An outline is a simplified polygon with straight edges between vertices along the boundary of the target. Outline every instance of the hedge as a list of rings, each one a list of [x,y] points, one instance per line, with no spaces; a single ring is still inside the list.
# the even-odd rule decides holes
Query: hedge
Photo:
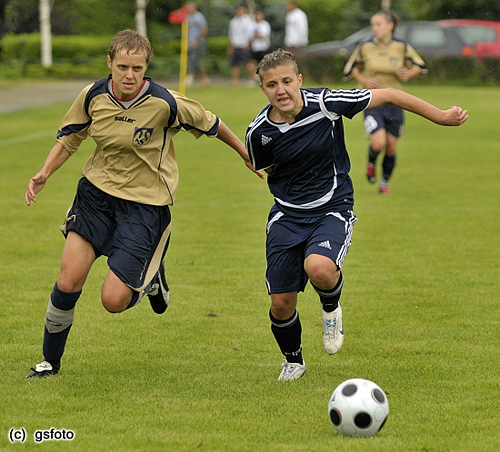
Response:
[[[49,69],[43,68],[40,63],[40,33],[5,36],[0,40],[0,77],[14,77],[19,76],[36,77],[49,76],[62,78],[83,77],[93,78],[107,75],[109,71],[106,64],[105,56],[112,36],[85,36],[77,35],[52,37],[53,57],[54,65]],[[431,58],[426,57],[425,61],[429,69],[429,74],[422,78],[424,83],[454,82],[464,84],[500,84],[500,59],[491,59],[480,61],[465,57],[453,58]],[[180,39],[152,42],[155,55],[150,64],[148,74],[156,78],[178,76],[179,70]],[[331,56],[329,57],[310,57],[301,69],[307,76],[306,80],[316,83],[338,83],[342,81],[342,70],[345,63],[345,57]],[[230,68],[226,52],[228,43],[227,37],[211,37],[208,41],[208,56],[202,60],[202,64],[206,72],[211,75],[230,76]]]
[[[71,60],[77,63],[81,61],[86,61],[90,58],[99,56],[105,58],[109,44],[113,36],[86,36],[76,35],[62,36],[52,36],[52,52],[54,61],[63,60]],[[0,54],[0,61],[7,62],[15,60],[24,60],[28,62],[35,62],[40,60],[40,50],[41,46],[39,33],[21,34],[18,35],[8,34],[3,37],[0,42],[1,53]],[[170,40],[168,41],[152,43],[154,54],[158,56],[168,57],[179,55],[181,44],[180,40]],[[209,38],[208,43],[211,55],[221,57],[225,57],[228,43],[228,38],[224,37]]]

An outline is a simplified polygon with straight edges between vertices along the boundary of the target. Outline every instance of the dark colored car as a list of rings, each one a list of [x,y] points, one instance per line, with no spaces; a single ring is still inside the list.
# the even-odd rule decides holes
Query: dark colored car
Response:
[[[496,21],[477,20],[467,19],[450,19],[448,20],[441,20],[437,22],[443,26],[455,28],[464,33],[473,44],[477,58],[500,58],[500,22]]]
[[[395,37],[403,40],[409,43],[417,52],[423,56],[437,57],[442,56],[475,56],[475,50],[472,42],[465,33],[453,27],[443,25],[437,22],[415,21],[409,21],[396,28]],[[307,47],[305,51],[309,56],[317,56],[338,55],[348,57],[359,43],[370,39],[372,35],[371,27],[367,27],[342,40],[313,44]]]

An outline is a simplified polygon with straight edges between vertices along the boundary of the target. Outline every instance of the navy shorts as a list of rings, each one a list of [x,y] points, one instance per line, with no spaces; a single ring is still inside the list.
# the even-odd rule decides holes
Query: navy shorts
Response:
[[[398,138],[402,136],[404,128],[404,116],[403,111],[400,107],[393,105],[384,105],[379,107],[368,109],[364,111],[364,125],[366,133],[370,135],[381,129],[385,129],[390,134]]]
[[[308,278],[304,268],[304,259],[311,254],[318,254],[330,258],[340,270],[351,243],[351,239],[354,225],[357,219],[353,211],[349,210],[341,212],[330,212],[321,217],[309,218],[296,218],[287,216],[274,207],[269,216],[267,227],[266,254],[267,263],[266,272],[266,282],[269,294],[275,293],[296,292],[304,291]]]
[[[169,207],[142,204],[114,197],[102,191],[83,177],[78,183],[77,191],[73,203],[66,216],[66,220],[61,229],[65,237],[69,231],[73,231],[92,244],[97,258],[102,255],[107,256],[109,268],[126,284],[134,290],[140,291],[149,284],[157,272],[168,246],[170,236],[171,218]]]
[[[230,60],[231,67],[236,67],[238,66],[247,64],[250,60],[250,53],[248,49],[244,48],[234,48],[231,57],[231,62]]]

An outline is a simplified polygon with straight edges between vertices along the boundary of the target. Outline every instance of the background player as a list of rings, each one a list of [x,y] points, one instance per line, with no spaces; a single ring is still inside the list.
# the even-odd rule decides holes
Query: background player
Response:
[[[112,75],[84,88],[64,118],[57,135],[57,142],[50,152],[43,167],[29,182],[25,197],[28,206],[34,202],[50,176],[64,164],[88,135],[96,142],[95,151],[84,166],[75,197],[62,229],[66,239],[61,261],[61,270],[49,299],[45,323],[43,346],[44,361],[36,366],[28,377],[42,377],[58,373],[67,338],[73,322],[75,306],[94,261],[101,255],[107,256],[109,269],[102,284],[101,299],[106,310],[115,314],[136,305],[147,292],[154,312],[163,313],[167,308],[169,294],[162,263],[170,238],[171,219],[169,205],[173,204],[178,184],[178,171],[172,139],[181,129],[190,132],[197,138],[203,136],[215,137],[235,149],[252,171],[244,145],[221,120],[198,103],[178,93],[166,89],[144,76],[153,51],[147,38],[132,30],[126,30],[116,34],[109,46],[107,60]]]
[[[401,22],[395,13],[388,11],[380,11],[371,17],[371,23],[373,39],[359,45],[355,50],[346,64],[344,71],[345,79],[355,78],[361,88],[375,89],[380,88],[388,88],[403,89],[402,83],[418,75],[428,73],[423,60],[409,44],[393,38],[394,31]],[[389,194],[388,182],[396,164],[396,149],[398,141],[402,137],[404,122],[403,110],[396,105],[383,105],[378,107],[365,110],[364,115],[364,122],[365,130],[370,139],[366,173],[368,181],[373,184],[376,182],[376,162],[379,154],[384,150],[384,157],[382,165],[382,175],[379,186],[380,193]]]
[[[325,88],[302,88],[302,76],[299,72],[295,57],[289,52],[280,49],[265,56],[257,69],[261,82],[260,86],[269,102],[248,127],[245,144],[255,169],[268,171],[268,184],[275,201],[268,218],[266,248],[266,283],[271,299],[270,317],[271,329],[284,357],[279,380],[292,380],[302,377],[306,368],[302,355],[301,324],[296,306],[298,292],[303,291],[309,278],[322,303],[323,331],[323,345],[327,353],[334,354],[342,347],[344,336],[341,306],[339,302],[343,286],[342,265],[351,242],[351,236],[356,217],[353,211],[353,186],[349,176],[350,164],[344,138],[342,115],[351,118],[362,110],[390,103],[420,115],[438,124],[456,126],[468,120],[467,112],[458,107],[441,110],[420,99],[396,89],[358,90],[332,90]]]

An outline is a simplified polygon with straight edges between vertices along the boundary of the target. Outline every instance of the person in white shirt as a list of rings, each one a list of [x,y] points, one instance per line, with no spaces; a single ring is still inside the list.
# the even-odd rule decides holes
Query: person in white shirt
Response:
[[[285,39],[284,39],[285,49],[296,55],[296,58],[301,57],[303,48],[308,45],[308,21],[306,13],[300,9],[295,1],[289,1],[286,5],[287,12],[286,19]]]
[[[271,25],[265,20],[265,14],[259,10],[255,12],[254,32],[250,47],[252,68],[251,72],[258,81],[258,77],[255,73],[257,65],[260,61],[270,50]]]
[[[250,44],[253,37],[253,30],[254,24],[247,12],[246,6],[241,5],[236,9],[236,14],[231,20],[229,24],[229,38],[230,42],[228,48],[228,54],[230,58],[230,62],[232,74],[232,85],[239,85],[240,67],[244,67],[247,71],[249,75],[249,80],[253,82],[255,75],[251,72],[252,68],[250,58]]]

